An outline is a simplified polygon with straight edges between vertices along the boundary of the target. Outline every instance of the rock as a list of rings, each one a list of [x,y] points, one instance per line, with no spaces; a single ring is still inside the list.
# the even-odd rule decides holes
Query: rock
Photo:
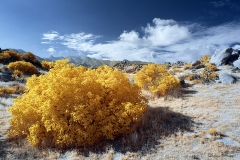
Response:
[[[8,82],[9,81],[13,80],[13,77],[12,76],[8,74],[0,73],[0,81]]]
[[[4,74],[8,74],[9,75],[13,74],[13,71],[8,69],[6,66],[4,66],[0,69],[0,73],[1,72]]]
[[[235,78],[232,76],[224,72],[221,72],[219,75],[219,80],[223,83],[228,84],[232,84],[236,82],[236,78]]]
[[[192,66],[196,66],[202,63],[198,60],[196,60],[191,63]]]
[[[234,67],[238,67],[236,68],[240,69],[240,59],[237,60],[233,62]]]
[[[233,50],[232,48],[228,48],[220,51],[215,51],[214,55],[212,56],[209,62],[212,63],[213,63],[217,66],[225,65],[228,59],[231,57]]]
[[[239,56],[239,52],[235,50],[233,50],[232,55],[227,59],[226,64],[233,65],[234,61],[238,60]]]

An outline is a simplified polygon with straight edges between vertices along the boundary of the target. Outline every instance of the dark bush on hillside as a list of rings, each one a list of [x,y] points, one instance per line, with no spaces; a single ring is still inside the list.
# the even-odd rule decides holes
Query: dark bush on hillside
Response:
[[[35,64],[37,60],[34,54],[30,52],[25,53],[22,57],[22,58],[24,61],[29,62],[33,64]]]
[[[10,50],[6,50],[8,51],[4,51],[3,53],[0,53],[0,62],[2,63],[6,63],[18,61],[22,60],[22,56],[21,54],[16,52],[17,51]]]

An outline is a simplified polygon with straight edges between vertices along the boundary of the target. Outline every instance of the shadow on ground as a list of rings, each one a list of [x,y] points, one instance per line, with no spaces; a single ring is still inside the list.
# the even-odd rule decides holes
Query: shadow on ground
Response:
[[[82,147],[77,149],[79,154],[87,156],[90,152],[98,154],[103,153],[112,148],[113,148],[115,152],[125,153],[128,152],[134,152],[149,153],[150,150],[155,148],[159,143],[159,139],[167,137],[180,131],[184,132],[185,131],[191,131],[191,127],[194,122],[190,119],[192,118],[179,113],[174,112],[165,107],[148,107],[148,109],[141,121],[141,122],[134,126],[133,125],[134,131],[129,134],[120,136],[113,141],[102,141],[93,147]]]
[[[5,158],[7,154],[7,149],[6,151],[7,144],[6,146],[6,141],[2,139],[0,139],[0,159]]]

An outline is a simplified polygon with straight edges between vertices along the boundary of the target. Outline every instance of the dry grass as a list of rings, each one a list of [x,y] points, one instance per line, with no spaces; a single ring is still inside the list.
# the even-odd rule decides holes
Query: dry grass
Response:
[[[183,69],[185,70],[192,69],[194,67],[189,63],[185,65],[184,65]]]
[[[179,68],[178,68],[171,69],[175,72],[183,72],[183,70]]]
[[[24,85],[17,83],[13,83],[9,85],[14,88],[15,91],[13,92],[16,94],[23,94],[26,89],[25,85]]]
[[[16,89],[7,87],[4,87],[0,88],[0,97],[4,97],[3,96],[5,97],[9,95],[14,93],[16,91],[14,90]]]

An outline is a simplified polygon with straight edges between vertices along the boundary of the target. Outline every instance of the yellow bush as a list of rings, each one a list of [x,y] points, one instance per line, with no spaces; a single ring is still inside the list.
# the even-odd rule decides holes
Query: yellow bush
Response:
[[[22,77],[23,76],[23,72],[18,70],[14,70],[13,75],[15,77]]]
[[[201,58],[198,60],[204,64],[208,63],[210,61],[211,57],[211,56],[205,54],[205,55]]]
[[[50,62],[43,60],[41,64],[42,64],[42,68],[46,70],[48,70],[54,67],[54,62]]]
[[[0,88],[0,96],[6,95],[8,94],[12,94],[16,91],[15,90],[14,88],[4,87],[2,88]]]
[[[37,60],[34,54],[30,52],[25,53],[22,57],[22,59],[26,61],[27,62],[29,62],[33,64],[36,63]]]
[[[54,68],[50,70],[48,74],[37,77],[34,75],[27,79],[26,85],[28,89],[21,97],[14,99],[14,106],[10,106],[9,110],[13,117],[10,121],[11,129],[8,134],[9,137],[20,136],[27,136],[29,142],[35,146],[73,147],[89,145],[93,145],[103,139],[113,139],[117,136],[128,133],[133,129],[132,125],[141,119],[147,107],[147,100],[141,94],[141,89],[134,84],[130,84],[128,78],[121,72],[106,66],[99,67],[98,69],[88,69],[82,66],[78,67],[67,64],[68,60],[58,60],[55,65]]]
[[[218,73],[212,71],[207,68],[205,68],[198,73],[202,79],[206,82],[208,82],[214,80],[218,77]]]
[[[206,68],[207,68],[211,71],[218,71],[218,69],[215,64],[211,63],[207,63],[205,64]]]
[[[5,62],[10,61],[11,62],[18,61],[22,60],[22,55],[21,54],[16,52],[17,51],[9,50],[7,51],[2,52],[4,53],[0,53],[0,62]]]
[[[18,61],[16,62],[9,63],[8,68],[11,70],[18,70],[25,74],[37,74],[38,72],[38,71],[34,65],[29,62]]]
[[[193,67],[189,62],[188,64],[184,65],[183,69],[185,70],[190,69],[194,68]]]
[[[174,75],[169,72],[168,73],[167,66],[154,64],[149,64],[145,66],[143,66],[143,68],[138,72],[137,72],[134,78],[134,82],[139,86],[142,88],[149,90],[153,93],[154,93],[160,96],[165,95],[168,91],[174,89],[174,88],[178,88],[182,85],[180,85],[180,81],[175,78]]]

